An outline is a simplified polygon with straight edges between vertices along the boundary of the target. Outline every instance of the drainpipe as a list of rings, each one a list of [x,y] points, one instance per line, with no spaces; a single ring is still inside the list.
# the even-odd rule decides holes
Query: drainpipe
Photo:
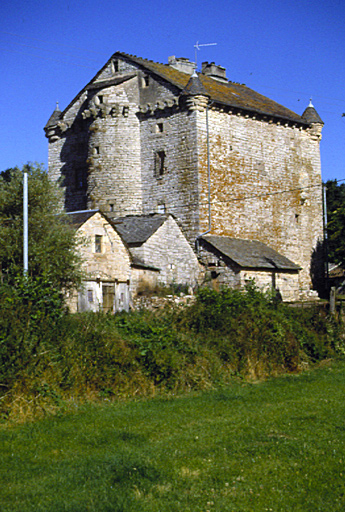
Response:
[[[196,249],[198,255],[199,253],[199,239],[203,236],[207,234],[211,231],[211,203],[210,180],[210,148],[209,125],[209,118],[208,113],[210,106],[215,102],[211,101],[213,102],[208,103],[206,107],[206,121],[207,143],[207,169],[208,191],[208,228],[205,232],[198,235],[196,239]]]
[[[323,192],[323,221],[324,243],[324,265],[326,284],[327,291],[328,291],[329,279],[329,270],[328,265],[329,267],[328,256],[328,241],[327,220],[327,209],[326,194],[327,188],[323,182],[322,186]]]

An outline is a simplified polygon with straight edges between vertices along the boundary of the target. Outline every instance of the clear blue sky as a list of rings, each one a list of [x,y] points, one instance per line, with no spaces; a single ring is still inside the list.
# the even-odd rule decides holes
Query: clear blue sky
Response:
[[[0,95],[1,99],[0,124],[0,170],[31,161],[43,162],[47,167],[47,141],[44,136],[43,127],[54,109],[57,100],[62,110],[116,50],[122,51],[167,64],[168,56],[187,57],[194,61],[194,43],[217,43],[217,46],[202,47],[198,53],[198,63],[211,60],[227,68],[227,79],[243,83],[300,114],[307,108],[310,96],[317,111],[325,123],[321,148],[323,179],[345,179],[345,105],[344,89],[345,79],[345,0],[239,0],[177,0],[167,3],[160,0],[137,1],[96,0],[2,0],[0,7],[0,56],[1,68]]]

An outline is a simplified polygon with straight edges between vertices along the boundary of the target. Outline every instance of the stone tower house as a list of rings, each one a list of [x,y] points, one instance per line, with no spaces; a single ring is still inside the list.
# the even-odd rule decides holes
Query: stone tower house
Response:
[[[301,116],[246,87],[227,80],[225,69],[212,63],[203,62],[201,73],[196,73],[194,64],[188,60],[169,57],[169,64],[161,64],[117,51],[62,112],[57,107],[44,129],[49,142],[49,173],[52,180],[59,180],[65,191],[65,209],[69,211],[99,208],[112,217],[158,213],[172,214],[179,222],[192,248],[199,236],[205,233],[262,242],[299,266],[299,289],[304,296],[311,287],[310,269],[312,253],[322,235],[322,201],[320,156],[319,147],[323,123],[311,103]]]

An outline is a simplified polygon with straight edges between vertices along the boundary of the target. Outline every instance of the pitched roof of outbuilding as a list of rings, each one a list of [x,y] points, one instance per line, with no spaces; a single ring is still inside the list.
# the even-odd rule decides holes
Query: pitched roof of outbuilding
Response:
[[[250,240],[236,239],[224,236],[212,235],[203,235],[200,240],[204,240],[218,251],[243,268],[250,269],[255,269],[289,271],[298,271],[300,267],[287,258],[263,243],[255,240]]]
[[[72,225],[75,229],[79,229],[82,225],[96,213],[100,213],[99,210],[83,210],[85,211],[67,212],[65,215],[64,219],[68,224]]]
[[[135,244],[141,244],[150,238],[165,221],[167,217],[166,215],[158,214],[151,214],[149,215],[131,215],[124,217],[120,217],[112,220],[112,223],[123,239],[128,245]]]

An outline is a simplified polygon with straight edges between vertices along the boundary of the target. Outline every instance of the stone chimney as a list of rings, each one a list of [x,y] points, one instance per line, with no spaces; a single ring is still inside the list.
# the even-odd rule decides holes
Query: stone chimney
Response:
[[[226,70],[224,67],[217,65],[216,66],[214,62],[208,63],[207,61],[202,63],[202,68],[201,73],[214,79],[222,82],[226,82],[227,83],[228,81],[226,77]]]
[[[177,58],[174,56],[170,56],[168,59],[168,65],[172,67],[177,70],[187,74],[192,75],[194,71],[196,69],[196,65],[193,61],[192,63],[188,58],[182,58],[184,57]]]

